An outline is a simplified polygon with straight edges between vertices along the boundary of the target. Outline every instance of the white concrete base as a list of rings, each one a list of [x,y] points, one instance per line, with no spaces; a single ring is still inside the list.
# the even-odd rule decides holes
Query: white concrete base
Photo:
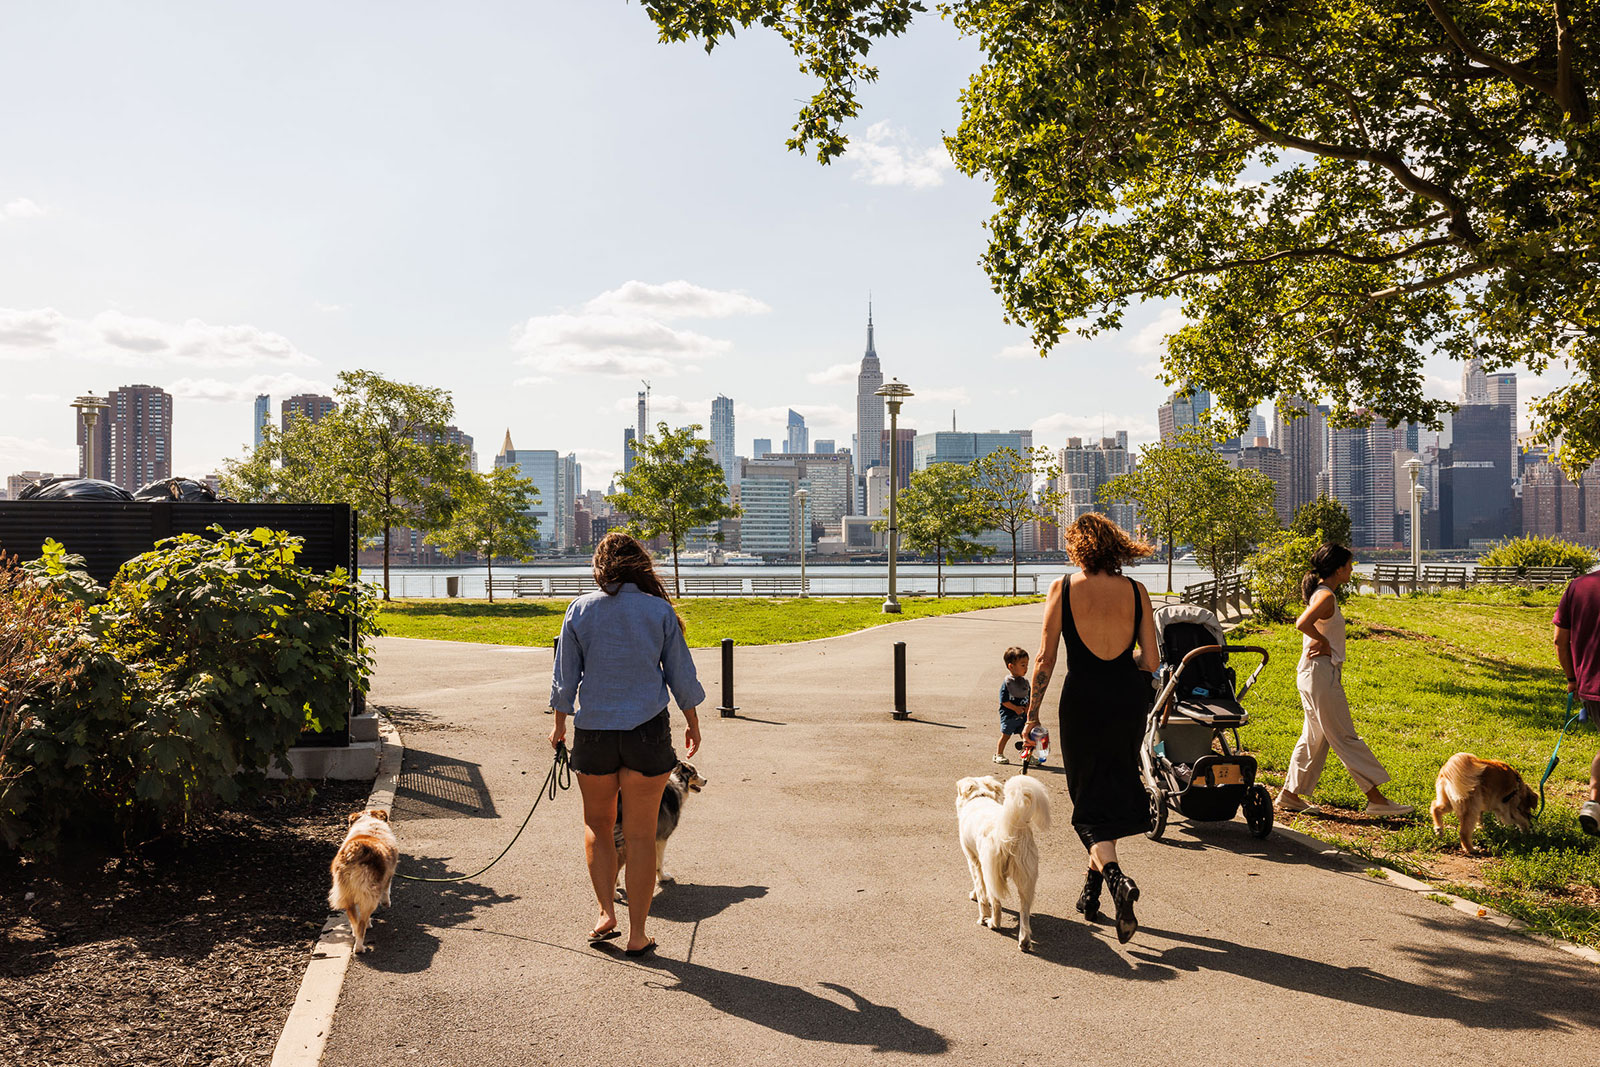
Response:
[[[287,757],[292,769],[292,777],[303,779],[370,780],[377,776],[382,742],[375,739],[366,741],[354,741],[348,746],[326,747],[296,747],[289,750]],[[283,778],[288,777],[275,768],[268,771],[268,778]]]
[[[353,742],[378,741],[380,737],[378,723],[378,718],[375,713],[370,712],[354,716],[349,720],[350,737]]]

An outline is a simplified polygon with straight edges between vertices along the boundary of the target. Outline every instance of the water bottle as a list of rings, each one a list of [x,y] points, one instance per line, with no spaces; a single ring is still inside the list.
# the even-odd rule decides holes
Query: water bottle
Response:
[[[1048,730],[1040,724],[1031,728],[1027,735],[1032,757],[1041,765],[1049,761],[1050,750],[1050,736]]]

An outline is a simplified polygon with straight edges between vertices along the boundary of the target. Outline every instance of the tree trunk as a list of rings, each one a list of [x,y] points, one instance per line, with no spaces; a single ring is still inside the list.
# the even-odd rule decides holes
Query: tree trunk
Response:
[[[1018,564],[1017,541],[1017,531],[1014,527],[1010,532],[1012,547],[1013,581],[1013,598],[1018,597]]]
[[[936,583],[937,597],[941,599],[944,595],[944,591],[942,579],[942,542],[936,545]]]
[[[673,538],[671,543],[673,560],[674,580],[674,598],[681,598],[681,586],[679,576],[678,543],[677,539]]]
[[[390,555],[391,527],[386,523],[384,530],[383,564],[384,582],[384,600],[387,602],[391,600],[390,583]]]
[[[491,552],[486,557],[486,561],[488,577],[487,581],[488,597],[489,604],[493,604],[492,569],[492,563],[493,557]]]
[[[1166,584],[1167,592],[1175,592],[1173,584],[1173,564],[1175,547],[1172,533],[1169,528],[1167,535],[1167,547],[1168,579]]]

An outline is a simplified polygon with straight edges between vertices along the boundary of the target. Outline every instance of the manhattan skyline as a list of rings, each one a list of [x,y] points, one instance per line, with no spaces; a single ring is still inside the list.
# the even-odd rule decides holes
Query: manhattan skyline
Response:
[[[990,191],[954,171],[939,140],[958,123],[957,94],[977,62],[977,50],[936,19],[873,51],[885,77],[866,91],[849,152],[828,168],[784,149],[794,99],[810,91],[782,44],[762,34],[708,57],[695,48],[662,46],[638,5],[601,0],[583,5],[490,3],[464,11],[353,3],[333,9],[293,2],[261,10],[177,2],[154,13],[70,3],[12,11],[0,50],[0,90],[30,103],[0,116],[0,134],[10,149],[0,204],[0,472],[73,468],[73,396],[146,381],[174,395],[173,473],[201,476],[251,446],[253,397],[331,392],[338,371],[360,368],[453,392],[458,426],[486,441],[510,428],[527,447],[574,451],[595,480],[622,465],[621,429],[632,423],[639,378],[652,380],[651,421],[708,426],[714,397],[733,397],[740,439],[783,436],[790,407],[805,418],[810,437],[849,442],[857,433],[854,390],[869,292],[883,372],[912,388],[902,421],[925,430],[948,427],[952,408],[962,429],[1031,429],[1042,444],[1126,428],[1135,445],[1155,438],[1155,410],[1173,387],[1157,380],[1161,337],[1183,321],[1173,305],[1134,308],[1122,332],[1067,343],[1041,362],[1022,328],[1007,324],[978,264]],[[1430,392],[1454,398],[1459,367],[1431,366]],[[1543,390],[1524,374],[1527,397]]]

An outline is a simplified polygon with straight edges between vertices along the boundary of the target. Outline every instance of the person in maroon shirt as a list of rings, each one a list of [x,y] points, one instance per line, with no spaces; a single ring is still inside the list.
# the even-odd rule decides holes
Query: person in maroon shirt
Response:
[[[1553,620],[1555,630],[1554,639],[1558,659],[1566,678],[1568,692],[1581,699],[1591,720],[1600,714],[1600,571],[1578,577],[1569,583],[1564,592]],[[1592,761],[1588,800],[1580,807],[1579,820],[1583,830],[1592,835],[1600,834],[1600,752]]]

